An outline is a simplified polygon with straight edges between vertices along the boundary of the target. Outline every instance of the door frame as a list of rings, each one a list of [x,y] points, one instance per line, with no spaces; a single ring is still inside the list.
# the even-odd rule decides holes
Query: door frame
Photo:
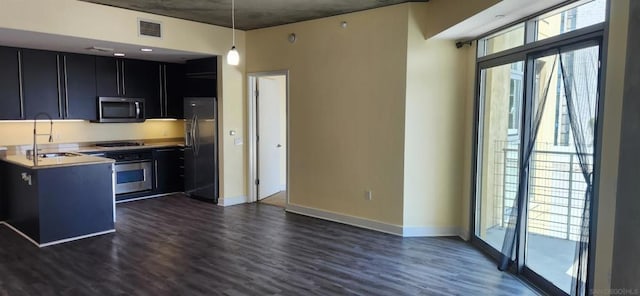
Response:
[[[274,71],[256,72],[248,73],[247,86],[247,103],[248,137],[248,166],[247,182],[248,190],[247,203],[258,202],[258,186],[256,182],[258,175],[258,155],[257,136],[258,132],[257,127],[258,105],[257,107],[256,87],[258,78],[272,76],[285,76],[286,84],[285,114],[286,124],[286,140],[285,147],[286,151],[285,155],[286,176],[285,193],[286,201],[285,206],[288,207],[289,203],[290,164],[290,151],[289,147],[290,139],[290,132],[289,105],[290,95],[289,70],[278,70]]]
[[[606,31],[607,18],[605,22],[571,32],[510,50],[476,59],[476,65],[474,121],[474,141],[472,155],[473,166],[471,188],[471,195],[470,242],[492,258],[497,261],[501,254],[500,250],[496,250],[477,235],[477,198],[479,191],[478,185],[481,180],[480,165],[482,161],[481,147],[479,143],[483,140],[482,125],[482,112],[484,108],[484,102],[480,99],[481,91],[480,75],[482,70],[496,66],[503,65],[521,56],[526,64],[538,57],[544,56],[559,49],[584,48],[590,44],[599,46],[600,53],[600,60],[597,116],[595,131],[594,156],[593,171],[595,172],[593,182],[593,193],[591,203],[588,258],[586,282],[586,292],[592,290],[594,286],[596,234],[598,221],[597,210],[599,195],[602,139],[601,135],[604,112],[604,90],[607,52]],[[520,276],[546,293],[561,295],[567,294],[524,264],[526,239],[520,245],[516,245],[516,251],[519,255],[513,265],[512,272]],[[518,236],[525,237],[526,225],[527,220],[525,216]],[[524,93],[524,98],[525,109],[531,109],[525,105],[531,103],[530,93]],[[527,111],[525,110],[521,119],[523,128],[531,119],[526,119]],[[522,147],[529,136],[522,135],[521,142]],[[525,73],[525,84],[532,83],[531,77],[527,78]]]

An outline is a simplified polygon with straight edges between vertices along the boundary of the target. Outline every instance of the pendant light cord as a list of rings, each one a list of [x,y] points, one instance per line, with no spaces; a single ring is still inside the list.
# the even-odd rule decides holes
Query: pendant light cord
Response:
[[[233,41],[232,44],[234,48],[235,46],[235,0],[232,0],[232,37]]]

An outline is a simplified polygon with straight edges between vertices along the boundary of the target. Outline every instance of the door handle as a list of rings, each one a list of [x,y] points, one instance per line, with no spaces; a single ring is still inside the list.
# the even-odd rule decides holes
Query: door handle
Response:
[[[281,148],[283,146],[281,144],[277,144],[276,146],[277,148]]]
[[[198,119],[197,115],[194,115],[193,124],[192,126],[193,130],[193,140],[194,152],[195,156],[198,156],[199,152],[199,148],[200,142],[198,131]]]
[[[135,102],[135,109],[136,115],[136,119],[140,119],[141,118],[140,113],[141,111],[140,104],[139,102]]]

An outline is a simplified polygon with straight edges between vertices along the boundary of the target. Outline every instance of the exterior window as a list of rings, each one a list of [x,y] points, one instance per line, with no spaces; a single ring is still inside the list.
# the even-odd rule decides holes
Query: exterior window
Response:
[[[559,35],[596,24],[601,23],[605,21],[606,5],[606,0],[593,0],[588,2],[581,1],[563,8],[548,13],[537,18],[536,25],[536,32],[535,41],[540,40]]]
[[[525,40],[525,26],[523,22],[519,24],[501,31],[479,40],[478,47],[478,56],[480,57],[488,55],[513,48],[523,45]]]

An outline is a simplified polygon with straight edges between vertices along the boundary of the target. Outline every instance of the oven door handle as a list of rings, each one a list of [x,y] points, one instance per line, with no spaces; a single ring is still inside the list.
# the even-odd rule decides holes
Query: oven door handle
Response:
[[[150,163],[153,161],[150,159],[143,159],[141,160],[120,161],[116,161],[115,166],[129,164],[142,163]]]

